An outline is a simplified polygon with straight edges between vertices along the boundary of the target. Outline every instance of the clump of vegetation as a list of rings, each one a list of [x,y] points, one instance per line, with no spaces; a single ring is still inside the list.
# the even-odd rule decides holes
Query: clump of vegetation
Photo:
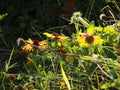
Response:
[[[116,19],[109,6],[105,6],[104,10],[107,9],[108,13],[101,13],[100,18],[104,24],[96,25],[94,21],[90,21],[85,19],[80,12],[74,12],[72,16],[69,21],[70,21],[70,24],[74,26],[74,32],[72,32],[69,36],[62,32],[64,27],[57,28],[60,32],[61,33],[56,32],[46,31],[41,34],[46,38],[34,39],[31,38],[25,39],[22,37],[18,38],[17,41],[17,48],[14,47],[11,51],[9,57],[4,63],[0,62],[1,67],[0,72],[0,89],[3,90],[9,89],[10,90],[113,90],[111,89],[119,90],[120,88],[120,79],[119,81],[120,75],[120,20]],[[4,18],[7,14],[0,16],[0,17]],[[119,7],[117,7],[118,9],[119,11]],[[106,15],[110,15],[110,17],[108,16]],[[112,22],[110,21],[108,20],[112,20]]]

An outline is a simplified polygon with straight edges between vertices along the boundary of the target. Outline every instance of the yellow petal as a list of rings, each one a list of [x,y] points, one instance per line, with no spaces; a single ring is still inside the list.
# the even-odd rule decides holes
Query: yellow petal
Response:
[[[99,44],[100,46],[103,42],[103,41],[99,36],[94,36],[95,40],[94,39],[94,44]]]
[[[25,45],[24,45],[22,49],[26,51],[32,51],[33,50],[33,46],[29,44]]]
[[[45,40],[41,41],[40,40],[40,44],[44,45],[47,44],[47,41]]]
[[[47,37],[51,37],[52,39],[53,35],[51,34],[46,32],[42,34],[46,35]]]
[[[87,32],[88,35],[92,35],[94,32],[94,24],[92,24],[88,27]]]
[[[58,38],[61,40],[65,40],[69,38],[65,36],[59,36]]]
[[[30,38],[26,41],[30,44],[33,44],[32,38],[31,40]]]

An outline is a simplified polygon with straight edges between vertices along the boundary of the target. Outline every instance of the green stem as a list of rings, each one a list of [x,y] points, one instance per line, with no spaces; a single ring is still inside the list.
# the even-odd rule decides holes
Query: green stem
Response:
[[[14,47],[11,52],[10,56],[5,68],[5,72],[8,72],[9,67],[12,57],[14,51]]]
[[[98,68],[108,77],[112,80],[114,79],[110,76],[108,75],[110,74],[108,74],[103,70],[99,64],[97,64]]]
[[[78,18],[80,22],[81,23],[86,27],[90,26],[89,25],[82,17],[78,17]]]
[[[113,0],[113,2],[120,13],[120,9],[115,0]]]

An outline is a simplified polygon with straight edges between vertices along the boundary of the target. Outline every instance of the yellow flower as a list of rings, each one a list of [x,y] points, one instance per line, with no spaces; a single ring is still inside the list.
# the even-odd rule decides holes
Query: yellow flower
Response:
[[[34,40],[28,39],[27,41],[26,39],[26,43],[22,48],[23,50],[28,51],[33,51],[34,49],[35,48],[39,48],[37,49],[43,50],[47,48],[46,44],[48,43],[44,40],[45,41]]]
[[[100,45],[104,42],[103,41],[100,37],[93,34],[94,32],[94,25],[90,25],[88,29],[87,30],[87,35],[86,33],[82,33],[77,37],[77,41],[81,43],[79,44],[82,46],[88,47],[92,45]]]
[[[64,41],[68,39],[68,37],[66,36],[61,36],[61,35],[57,33],[53,33],[51,34],[46,32],[42,34],[46,35],[48,38],[55,39],[59,40],[62,46],[65,45],[66,42]]]

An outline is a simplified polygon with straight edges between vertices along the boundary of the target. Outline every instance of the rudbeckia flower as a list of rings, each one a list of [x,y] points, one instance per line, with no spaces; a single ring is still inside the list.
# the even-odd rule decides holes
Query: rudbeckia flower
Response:
[[[46,35],[49,39],[50,38],[54,40],[59,40],[61,42],[62,46],[65,45],[65,40],[69,39],[68,38],[67,36],[62,36],[58,33],[53,33],[51,34],[46,32],[42,34]]]
[[[82,46],[88,47],[92,45],[100,45],[104,42],[103,41],[99,36],[95,35],[94,34],[94,25],[90,25],[87,30],[87,33],[79,33],[81,34],[77,37],[77,41],[81,43],[79,44]]]
[[[24,45],[22,49],[28,51],[33,51],[34,48],[39,48],[37,49],[43,50],[47,48],[46,46],[47,42],[45,41],[34,40],[28,39],[30,40],[27,40],[25,45]]]

